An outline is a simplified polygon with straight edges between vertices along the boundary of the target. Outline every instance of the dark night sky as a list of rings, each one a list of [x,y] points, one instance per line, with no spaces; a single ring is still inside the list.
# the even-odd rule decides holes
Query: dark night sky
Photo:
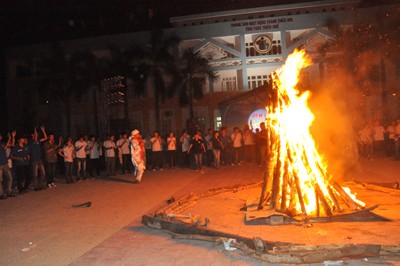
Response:
[[[283,0],[279,1],[273,0],[268,1],[240,0],[116,0],[2,0],[0,4],[0,23],[3,28],[3,35],[8,38],[2,38],[3,46],[11,46],[25,44],[60,40],[94,36],[145,30],[155,27],[165,28],[170,26],[168,21],[169,17],[183,15],[216,11],[296,2],[297,1]],[[150,19],[149,10],[152,10],[153,15]]]
[[[0,47],[2,47],[79,38],[111,34],[123,33],[154,28],[162,28],[169,27],[169,18],[175,16],[246,8],[304,2],[311,2],[316,0],[303,1],[285,0],[158,0],[30,0],[1,0],[0,5],[0,26],[2,30]],[[376,1],[370,0],[362,0],[363,5],[386,2],[399,2],[392,0]],[[149,8],[153,14],[151,19],[149,15]]]
[[[248,8],[306,2],[312,2],[316,0],[303,1],[287,0],[0,0],[0,107],[0,130],[6,129],[5,88],[6,80],[4,56],[4,48],[29,44],[58,41],[96,36],[131,32],[156,28],[165,28],[170,27],[169,18],[175,16]],[[399,3],[400,0],[362,0],[360,5],[376,5],[388,3]]]

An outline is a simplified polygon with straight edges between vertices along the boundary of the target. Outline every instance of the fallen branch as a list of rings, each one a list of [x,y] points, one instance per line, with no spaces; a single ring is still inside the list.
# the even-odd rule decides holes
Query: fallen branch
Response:
[[[365,183],[359,182],[355,182],[355,183],[360,185],[365,188],[370,190],[382,192],[386,193],[390,195],[400,197],[400,190],[398,189],[385,187],[383,186],[376,185]]]

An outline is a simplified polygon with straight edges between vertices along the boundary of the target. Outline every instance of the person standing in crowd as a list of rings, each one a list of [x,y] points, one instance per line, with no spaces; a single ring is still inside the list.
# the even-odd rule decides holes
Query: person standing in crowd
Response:
[[[105,169],[105,160],[104,153],[105,153],[103,149],[102,140],[100,137],[96,137],[96,143],[98,144],[99,148],[99,161],[98,161],[99,163],[100,171],[104,171]]]
[[[213,137],[213,131],[210,127],[207,132],[207,134],[204,139],[205,139],[205,145],[207,150],[206,153],[206,160],[207,166],[211,166],[212,165],[214,160],[213,157],[212,144],[211,140]]]
[[[134,183],[140,184],[146,167],[146,163],[144,142],[141,137],[139,131],[135,129],[135,130],[132,131],[130,139],[131,143],[131,149],[132,163],[135,167],[135,178]]]
[[[240,165],[241,155],[241,151],[243,138],[239,128],[235,126],[234,131],[231,136],[232,141],[233,145],[233,155],[234,159],[233,160],[235,164]]]
[[[176,156],[177,158],[176,151],[176,142],[177,144],[176,138],[173,132],[170,132],[168,137],[167,140],[167,149],[169,164],[170,168],[174,168],[176,165]]]
[[[148,136],[143,139],[145,145],[146,161],[146,168],[151,169],[152,167],[152,146],[150,141],[151,137],[152,136]]]
[[[11,136],[10,138],[10,132],[7,137],[12,139],[12,141],[11,145],[8,146],[6,150],[6,155],[8,163],[8,167],[10,172],[10,176],[12,177],[12,182],[9,184],[7,184],[8,186],[7,190],[12,192],[7,196],[14,197],[18,194],[17,183],[17,181],[15,177],[15,174],[13,166],[13,160],[12,160],[10,155],[12,150],[15,146],[16,140],[15,142],[16,135],[16,131],[12,131]]]
[[[254,138],[255,148],[254,150],[255,154],[254,156],[256,164],[260,166],[261,158],[259,150],[260,142],[259,136],[260,130],[259,128],[256,128],[255,131],[254,135],[253,133]]]
[[[268,146],[269,140],[268,132],[266,127],[265,122],[261,122],[263,123],[260,123],[260,129],[259,133],[257,137],[258,139],[258,143],[260,158],[260,166],[265,167],[267,167],[267,162],[269,154],[268,155],[269,150]]]
[[[108,177],[109,176],[114,176],[115,174],[115,152],[116,146],[114,140],[114,135],[111,135],[104,141],[103,146],[103,147],[105,151],[106,169]]]
[[[64,158],[65,168],[65,179],[67,184],[69,184],[74,183],[73,176],[73,164],[75,156],[75,150],[72,139],[68,137],[66,145],[63,148],[59,150],[58,154],[62,157]]]
[[[15,139],[15,130],[12,134],[12,136],[9,132],[8,136],[8,140],[6,144],[2,143],[3,137],[0,133],[0,199],[6,199],[8,195],[9,196],[13,196],[12,191],[12,186],[13,178],[12,174],[8,165],[8,161],[6,152],[8,148],[14,145]],[[5,184],[4,189],[3,186],[3,181]],[[6,179],[3,178],[6,177]]]
[[[222,127],[221,129],[221,133],[220,137],[224,148],[221,152],[221,157],[222,165],[230,165],[232,161],[231,160],[232,141],[229,135],[228,136],[228,131],[226,127]]]
[[[365,124],[358,133],[359,150],[360,152],[361,157],[365,159],[372,159],[373,153],[373,139],[372,141],[373,130],[369,123],[365,123]]]
[[[190,157],[188,153],[188,151],[190,144],[190,136],[189,136],[187,131],[185,130],[184,129],[180,138],[181,150],[181,166],[182,168],[190,166]]]
[[[400,118],[397,118],[396,123],[396,127],[395,125],[396,130],[396,134],[395,147],[395,156],[394,156],[396,160],[399,160],[400,158]]]
[[[245,126],[244,131],[243,137],[244,151],[245,159],[247,164],[249,164],[253,162],[254,160],[254,152],[255,142],[254,135],[249,126]]]
[[[384,144],[384,139],[385,129],[381,124],[379,120],[377,120],[374,122],[373,131],[373,155],[376,156],[377,156],[385,150],[383,150]]]
[[[30,158],[30,152],[26,142],[28,142],[27,137],[21,135],[18,139],[18,144],[12,150],[10,156],[14,161],[14,164],[16,168],[16,172],[17,186],[19,193],[21,194],[29,192],[29,188],[31,183]]]
[[[56,175],[57,157],[57,151],[58,149],[61,145],[62,138],[60,137],[58,145],[55,142],[55,137],[53,133],[50,133],[48,137],[48,141],[44,143],[44,149],[46,166],[47,180],[47,185],[49,188],[56,187],[55,182],[54,184],[54,179]]]
[[[90,151],[88,149],[89,136],[88,135],[84,135],[84,141],[86,144],[85,150],[86,156],[86,172],[85,170],[86,174],[85,176],[87,179],[87,173],[89,168],[90,158]]]
[[[96,138],[95,136],[91,136],[88,142],[87,150],[89,151],[89,160],[88,167],[89,173],[92,178],[99,177],[100,175],[100,146],[98,142],[97,143]],[[94,173],[94,172],[96,171],[96,177]]]
[[[193,151],[195,162],[196,167],[195,170],[198,171],[202,171],[202,161],[203,153],[207,152],[206,151],[206,150],[203,139],[202,139],[200,131],[196,131],[194,136],[193,139],[192,139],[188,150],[187,152],[189,155],[191,151]]]
[[[120,169],[122,174],[123,160],[122,153],[118,146],[118,141],[122,139],[122,134],[120,134],[118,140],[116,142],[116,150],[115,148],[116,156],[116,172],[120,171]]]
[[[395,143],[397,138],[396,129],[396,123],[394,120],[386,129],[387,136],[386,151],[386,155],[389,156],[394,156],[395,152]]]
[[[86,179],[86,151],[87,143],[84,139],[83,136],[80,136],[78,140],[75,143],[75,147],[77,167],[77,180]]]
[[[219,131],[215,131],[213,134],[213,138],[211,140],[213,155],[214,161],[213,166],[217,169],[219,169],[220,165],[220,160],[221,150],[223,150],[223,146],[222,141],[219,136]]]
[[[120,158],[123,160],[120,160],[122,170],[122,174],[125,174],[125,172],[131,173],[131,164],[132,166],[131,158],[131,154],[129,146],[129,141],[127,135],[127,133],[123,133],[121,137],[117,142],[116,145],[118,149],[120,156]]]
[[[150,142],[152,146],[152,170],[155,171],[156,169],[161,170],[163,170],[163,156],[162,149],[163,143],[162,139],[157,131],[155,131],[153,136],[150,140]]]
[[[38,133],[36,127],[35,127],[33,132],[31,141],[29,144],[31,164],[32,166],[32,173],[34,189],[36,191],[42,190],[47,188],[47,184],[45,168],[42,160],[41,143],[47,140],[47,135],[44,126],[40,127],[44,137],[38,140]]]

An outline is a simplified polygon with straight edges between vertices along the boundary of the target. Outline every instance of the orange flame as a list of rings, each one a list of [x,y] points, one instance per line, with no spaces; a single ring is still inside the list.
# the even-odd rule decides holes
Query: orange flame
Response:
[[[307,103],[311,93],[308,91],[301,93],[296,87],[298,83],[301,70],[311,64],[311,59],[307,57],[304,50],[295,50],[287,59],[284,66],[277,70],[274,76],[274,91],[276,99],[270,101],[267,108],[268,112],[267,125],[271,130],[272,148],[271,169],[278,169],[280,191],[279,200],[284,202],[279,202],[279,205],[291,206],[297,213],[301,213],[309,215],[320,215],[319,203],[323,200],[334,209],[339,209],[338,203],[333,194],[338,194],[331,184],[331,178],[327,172],[327,167],[322,156],[317,151],[315,142],[310,132],[310,127],[314,119],[314,116]],[[346,192],[350,197],[351,193]]]

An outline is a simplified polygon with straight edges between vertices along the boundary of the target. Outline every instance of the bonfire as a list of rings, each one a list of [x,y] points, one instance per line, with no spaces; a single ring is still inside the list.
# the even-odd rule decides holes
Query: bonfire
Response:
[[[302,216],[304,220],[310,217],[318,217],[331,216],[337,213],[342,213],[346,210],[354,211],[364,208],[365,204],[356,198],[348,188],[341,187],[327,171],[327,163],[317,149],[316,144],[310,130],[314,116],[308,105],[310,91],[300,92],[297,88],[300,78],[301,70],[305,68],[311,64],[311,60],[306,54],[304,50],[295,50],[287,59],[284,65],[273,74],[273,86],[267,109],[268,148],[269,160],[264,176],[264,181],[259,206],[260,210],[266,205],[271,209],[293,216]]]

